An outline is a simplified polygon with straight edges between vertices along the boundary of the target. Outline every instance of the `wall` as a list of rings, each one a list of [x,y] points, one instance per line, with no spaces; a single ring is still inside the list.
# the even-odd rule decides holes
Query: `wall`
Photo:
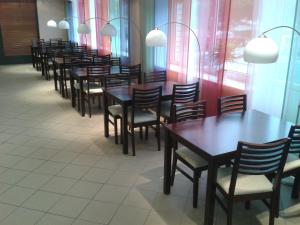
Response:
[[[47,40],[51,38],[62,38],[63,40],[67,40],[67,33],[65,30],[61,30],[56,28],[51,28],[46,26],[48,20],[53,19],[58,23],[60,20],[66,17],[65,8],[65,0],[37,0],[37,6],[38,16],[39,26],[40,38]]]

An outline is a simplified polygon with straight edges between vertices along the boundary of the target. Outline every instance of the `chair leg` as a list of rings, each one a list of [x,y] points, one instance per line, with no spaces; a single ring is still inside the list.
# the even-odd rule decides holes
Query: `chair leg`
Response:
[[[117,119],[118,118],[114,117],[114,126],[115,140],[115,144],[118,144],[118,126]]]
[[[233,203],[230,199],[228,202],[227,209],[227,225],[232,225],[233,208]]]
[[[120,143],[123,144],[123,132],[122,123],[122,119],[120,119],[120,131],[121,129],[120,136]]]
[[[157,137],[155,138],[157,138],[158,150],[159,152],[161,148],[160,149],[161,145],[160,147],[161,143],[160,145],[160,124],[157,124],[156,127],[156,133]]]
[[[251,206],[251,203],[248,199],[245,203],[245,209],[248,210],[249,210]]]
[[[300,174],[296,174],[294,181],[293,187],[292,189],[291,198],[296,199],[299,197],[299,188]]]
[[[148,126],[145,126],[145,140],[148,140]]]
[[[101,95],[99,95],[98,98],[99,109],[103,108],[102,107],[101,102]]]
[[[90,96],[88,93],[88,104],[89,114],[90,119],[91,117],[91,107]]]
[[[132,129],[131,132],[131,136],[132,146],[132,150],[133,156],[137,155],[135,153],[135,134],[133,126],[131,129]]]
[[[141,141],[143,138],[143,127],[141,127],[143,126],[139,127],[139,134]]]
[[[194,170],[193,179],[193,208],[197,208],[198,199],[198,195],[199,181],[199,173],[195,171]]]
[[[277,195],[276,197],[274,193],[271,199],[270,206],[269,224],[270,225],[274,225],[275,218],[277,205]]]
[[[172,166],[171,173],[171,184],[173,187],[174,183],[176,170],[177,164],[177,157],[174,151],[173,154]]]

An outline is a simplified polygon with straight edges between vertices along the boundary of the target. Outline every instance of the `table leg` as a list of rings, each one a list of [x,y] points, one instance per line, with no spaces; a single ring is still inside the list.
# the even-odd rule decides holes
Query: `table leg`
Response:
[[[171,137],[169,132],[166,128],[165,131],[165,143],[164,160],[164,192],[165,194],[169,194],[170,193],[171,179],[171,156],[172,154]]]
[[[76,107],[75,92],[74,83],[74,79],[71,73],[70,78],[71,93],[71,101],[73,109],[75,107]]]
[[[85,94],[83,88],[83,81],[84,80],[80,79],[80,90],[81,106],[81,114],[83,118],[85,115]]]
[[[207,183],[206,197],[205,204],[204,224],[205,225],[213,225],[214,223],[214,211],[215,201],[216,187],[216,183],[217,171],[218,167],[214,160],[210,160],[208,164]]]
[[[104,92],[103,98],[104,104],[103,102],[104,106],[104,133],[105,137],[109,137],[109,121],[108,106],[108,97],[106,93]]]
[[[128,106],[125,104],[123,104],[122,107],[122,121],[123,137],[123,154],[128,154],[128,132],[127,128],[128,124]]]
[[[53,67],[54,81],[55,90],[57,91],[58,90],[57,81],[57,65],[54,61],[53,63]]]

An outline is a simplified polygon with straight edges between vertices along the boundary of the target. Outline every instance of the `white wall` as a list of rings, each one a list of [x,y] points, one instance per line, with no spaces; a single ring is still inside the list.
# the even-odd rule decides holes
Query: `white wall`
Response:
[[[46,26],[48,20],[53,19],[58,23],[60,20],[66,17],[65,12],[65,0],[37,0],[37,4],[38,18],[39,26],[40,38],[47,40],[51,38],[61,38],[64,40],[68,39],[67,38],[67,33],[65,30],[61,30],[56,28],[51,28]]]

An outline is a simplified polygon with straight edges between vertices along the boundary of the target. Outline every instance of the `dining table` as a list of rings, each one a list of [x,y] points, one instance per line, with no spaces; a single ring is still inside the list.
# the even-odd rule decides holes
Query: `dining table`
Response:
[[[123,139],[122,146],[123,154],[128,154],[128,132],[127,128],[128,124],[128,108],[132,103],[132,99],[133,89],[147,89],[156,87],[161,86],[162,88],[162,101],[171,100],[172,97],[173,87],[174,84],[178,84],[177,82],[169,81],[164,82],[156,82],[144,84],[135,84],[128,86],[115,87],[104,90],[104,133],[105,137],[109,137],[109,122],[108,103],[110,99],[122,106],[122,124],[121,128],[123,133]]]
[[[187,121],[169,124],[164,126],[165,132],[164,172],[164,194],[170,194],[171,188],[171,166],[172,144],[174,139],[182,145],[204,158],[208,163],[206,194],[204,220],[204,225],[214,225],[214,211],[216,188],[217,171],[219,166],[226,164],[236,156],[236,152],[238,141],[243,141],[253,143],[265,143],[287,137],[292,124],[273,116],[268,115],[262,112],[254,110],[250,110],[243,113],[236,113],[218,116],[208,117],[204,119]]]

